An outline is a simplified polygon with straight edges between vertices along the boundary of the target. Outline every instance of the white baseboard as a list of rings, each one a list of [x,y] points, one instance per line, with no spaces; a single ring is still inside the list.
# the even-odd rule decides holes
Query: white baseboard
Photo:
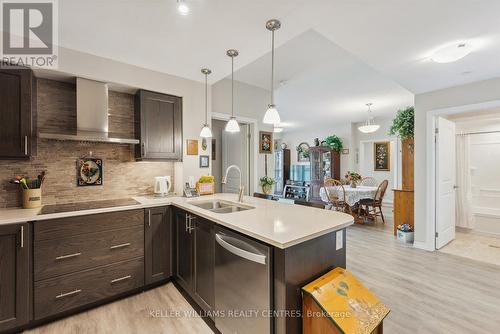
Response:
[[[435,246],[433,245],[429,245],[429,243],[425,242],[414,241],[413,246],[416,248],[428,251],[435,251]]]

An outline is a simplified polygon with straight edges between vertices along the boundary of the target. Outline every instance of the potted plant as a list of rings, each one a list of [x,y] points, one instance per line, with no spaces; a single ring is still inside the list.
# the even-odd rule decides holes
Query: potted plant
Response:
[[[409,139],[414,139],[414,107],[408,107],[398,111],[396,116],[394,119],[389,132],[389,135],[396,135],[400,137],[402,141]]]
[[[359,173],[355,172],[350,172],[349,170],[345,176],[348,184],[349,182],[352,188],[356,188],[357,187],[357,183],[361,181],[362,177]]]
[[[268,176],[264,176],[260,178],[260,183],[262,190],[264,194],[268,195],[272,192],[272,188],[273,186],[276,182],[274,179]]]
[[[328,136],[325,140],[326,145],[332,149],[338,152],[341,152],[343,148],[343,143],[342,139],[335,135],[330,135],[332,136]]]

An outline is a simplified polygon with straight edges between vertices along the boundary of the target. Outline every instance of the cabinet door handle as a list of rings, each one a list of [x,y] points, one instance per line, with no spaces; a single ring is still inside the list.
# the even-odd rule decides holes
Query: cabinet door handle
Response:
[[[24,154],[27,155],[28,155],[28,136],[25,135],[24,138]]]
[[[64,293],[59,294],[54,298],[59,299],[61,298],[70,296],[75,295],[83,291],[81,289],[77,289],[70,292]]]
[[[145,144],[143,141],[141,144],[141,156],[144,157],[145,155],[146,150],[145,149]]]
[[[20,247],[23,248],[24,248],[24,226],[21,226],[21,232],[20,230],[21,235],[20,242]]]
[[[151,210],[148,210],[148,226],[151,226]]]
[[[69,258],[77,257],[81,255],[81,253],[74,253],[72,254],[64,255],[56,257],[56,260],[68,259]]]
[[[190,216],[189,219],[189,233],[191,233],[195,228],[192,222],[192,220],[194,220],[197,218],[194,216]]]
[[[110,249],[117,249],[130,246],[132,244],[130,243],[122,243],[124,244],[115,245],[110,247]]]
[[[188,214],[186,214],[185,217],[185,230],[187,233],[189,229],[188,222]]]
[[[122,277],[111,280],[111,283],[115,283],[129,279],[133,276],[130,275],[129,275]]]

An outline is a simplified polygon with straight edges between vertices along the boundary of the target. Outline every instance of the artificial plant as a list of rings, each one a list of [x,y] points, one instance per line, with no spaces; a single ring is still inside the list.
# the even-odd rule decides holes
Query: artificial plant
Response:
[[[414,138],[414,107],[412,106],[401,110],[398,110],[397,114],[393,121],[392,125],[389,132],[389,135],[395,135],[399,136],[401,140],[412,139]]]

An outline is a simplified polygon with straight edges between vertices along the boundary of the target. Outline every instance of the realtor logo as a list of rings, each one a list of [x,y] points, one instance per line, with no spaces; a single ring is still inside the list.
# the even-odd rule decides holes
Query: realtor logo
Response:
[[[7,67],[11,65],[52,68],[57,68],[57,0],[47,0],[15,1],[1,0],[2,36],[2,67]]]

